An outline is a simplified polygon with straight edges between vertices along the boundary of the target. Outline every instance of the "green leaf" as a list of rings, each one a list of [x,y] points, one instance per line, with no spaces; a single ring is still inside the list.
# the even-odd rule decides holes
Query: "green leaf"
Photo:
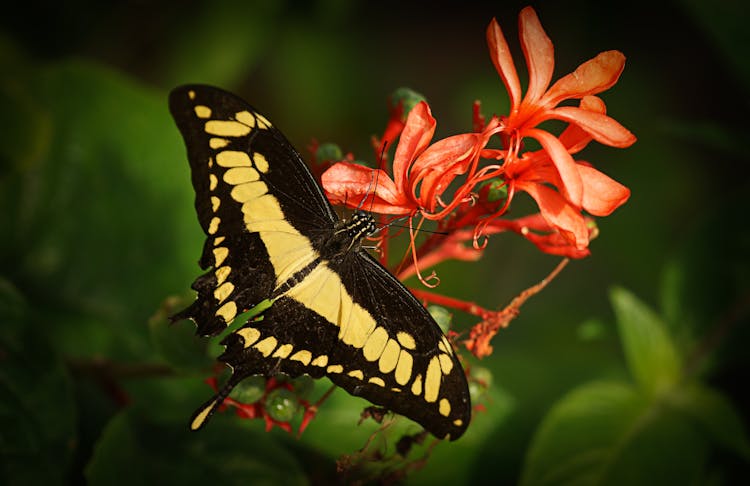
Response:
[[[306,484],[306,479],[296,460],[278,444],[272,435],[238,426],[236,421],[219,416],[213,418],[210,426],[197,433],[189,431],[186,425],[152,423],[131,413],[123,413],[113,419],[105,429],[95,447],[92,459],[85,471],[86,478],[91,485],[105,484],[109,485],[158,484],[166,482],[173,484],[226,484],[233,485],[256,484],[262,485],[291,484]]]
[[[645,304],[634,295],[623,288],[616,288],[611,291],[610,296],[617,320],[618,328],[623,344],[624,352],[628,367],[633,377],[639,386],[651,393],[656,393],[664,390],[677,383],[681,375],[681,365],[680,358],[662,320]]]
[[[533,439],[527,455],[521,483],[525,485],[546,485],[569,484],[573,485],[686,484],[701,472],[707,457],[707,443],[682,414],[672,412],[654,399],[650,400],[635,387],[615,382],[594,382],[575,389],[560,400],[543,420]]]
[[[67,474],[76,439],[74,403],[71,382],[66,369],[53,349],[48,346],[43,335],[31,334],[20,294],[5,281],[0,279],[0,353],[0,484],[53,484],[62,483]]]
[[[684,413],[697,424],[700,429],[717,444],[737,454],[746,460],[750,460],[750,441],[740,415],[727,397],[719,392],[699,384],[694,384],[673,395],[669,403],[678,410]]]
[[[76,356],[104,356],[121,359],[144,358],[150,351],[146,322],[165,296],[182,289],[198,273],[195,261],[202,245],[202,235],[196,223],[192,192],[184,148],[167,110],[166,93],[150,91],[131,82],[116,73],[85,62],[65,62],[12,74],[26,76],[16,80],[4,72],[0,78],[0,99],[6,109],[0,111],[0,126],[19,127],[22,133],[0,132],[0,153],[6,162],[0,180],[0,200],[7,209],[0,217],[0,261],[8,278],[40,305],[35,311],[46,319],[45,331],[65,355]]]
[[[195,334],[195,325],[192,321],[186,320],[172,323],[168,317],[188,305],[182,299],[170,298],[164,301],[162,306],[149,320],[149,328],[153,344],[161,356],[174,368],[184,371],[204,371],[210,369],[214,360],[207,355],[207,340]]]

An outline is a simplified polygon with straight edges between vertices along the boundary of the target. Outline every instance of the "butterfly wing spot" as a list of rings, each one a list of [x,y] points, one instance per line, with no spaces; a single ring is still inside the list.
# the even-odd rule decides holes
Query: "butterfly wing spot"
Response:
[[[252,129],[256,127],[256,121],[255,116],[250,113],[250,112],[245,110],[245,111],[238,112],[235,114],[235,118],[238,122],[242,123]]]
[[[229,169],[224,173],[223,180],[227,183],[234,186],[245,183],[259,180],[259,173],[251,167],[234,167]]]
[[[310,363],[312,366],[325,367],[328,363],[328,356],[326,355],[321,355],[317,357]]]
[[[223,167],[251,167],[252,165],[249,155],[246,152],[230,150],[225,150],[216,154],[216,163]]]
[[[202,427],[206,420],[213,410],[216,405],[216,400],[212,400],[212,401],[205,405],[197,412],[190,425],[191,430],[195,431]]]
[[[238,185],[233,188],[230,194],[233,199],[239,203],[243,204],[253,199],[255,199],[268,193],[268,188],[266,184],[260,180],[256,182],[250,182]]]
[[[215,216],[211,219],[208,230],[208,233],[212,235],[216,233],[218,231],[219,225],[221,221],[220,218]]]
[[[237,314],[237,307],[235,302],[229,301],[224,304],[216,311],[215,315],[222,318],[226,322],[224,323],[229,323],[233,321]]]
[[[231,267],[227,266],[223,266],[218,268],[215,272],[215,276],[217,281],[217,285],[221,285],[227,278],[231,272]]]
[[[326,368],[326,372],[329,373],[334,374],[338,374],[343,372],[343,366],[339,365],[331,365]]]
[[[370,335],[362,351],[366,360],[371,361],[377,361],[381,356],[388,341],[388,334],[385,328],[381,327],[377,327]]]
[[[198,118],[210,118],[212,111],[209,107],[202,105],[196,105],[194,108],[194,112]]]
[[[219,236],[214,239],[214,246],[217,246],[221,244],[227,238],[224,236]]]
[[[214,257],[214,267],[220,267],[229,254],[228,248],[224,247],[217,247],[212,250]]]
[[[369,379],[368,382],[382,387],[385,387],[385,383],[384,380],[378,377],[373,377]]]
[[[293,345],[288,343],[280,346],[278,348],[274,353],[272,356],[273,357],[283,358],[287,358],[291,353],[293,349]]]
[[[411,350],[416,349],[416,343],[414,337],[408,333],[400,330],[397,334],[397,339],[400,344],[405,348]]]
[[[289,359],[301,362],[305,366],[309,365],[312,358],[311,352],[307,350],[300,350],[290,357]]]
[[[249,134],[252,128],[240,122],[229,120],[210,120],[205,123],[205,132],[210,135],[214,135],[222,137],[241,137]]]
[[[269,336],[256,344],[253,347],[259,351],[264,357],[268,357],[276,347],[278,343],[277,339],[273,336]]]
[[[411,387],[411,393],[417,396],[421,395],[422,391],[422,375],[418,374],[415,379]]]
[[[215,196],[211,196],[210,200],[211,200],[212,207],[212,211],[215,212],[219,209],[221,201],[220,198],[219,198]]]
[[[214,296],[216,300],[220,303],[227,299],[231,294],[234,290],[235,286],[230,282],[225,282],[217,288],[214,292]]]
[[[442,353],[438,355],[438,357],[440,364],[441,369],[444,375],[449,375],[452,369],[453,365],[453,360],[448,354]]]
[[[428,403],[432,403],[436,401],[439,394],[442,374],[441,371],[439,358],[437,356],[433,356],[429,362],[425,376],[424,389],[424,398]]]
[[[398,361],[399,353],[401,349],[398,343],[394,339],[389,339],[379,359],[378,365],[379,369],[382,373],[389,373],[395,369]]]
[[[239,330],[235,333],[242,337],[243,341],[243,345],[245,348],[249,347],[253,344],[260,338],[261,334],[259,330],[255,328],[250,327],[246,327]]]
[[[214,191],[217,188],[218,184],[218,179],[215,174],[209,174],[209,187],[210,191]]]
[[[188,93],[188,97],[190,100],[194,100],[196,95],[194,90],[189,90]]]
[[[451,409],[450,403],[449,402],[446,398],[442,398],[439,402],[439,412],[441,415],[446,417],[449,416]]]
[[[263,129],[271,128],[272,124],[262,115],[256,113],[255,118],[256,116],[257,124],[258,128]]]
[[[209,139],[209,145],[211,149],[219,149],[224,147],[228,145],[229,144],[229,140],[223,138],[213,137]]]
[[[413,365],[413,359],[412,355],[408,352],[406,350],[402,349],[399,354],[398,363],[396,367],[395,374],[395,379],[398,384],[402,385],[406,385],[410,379]]]
[[[253,161],[257,169],[262,173],[266,174],[269,170],[269,164],[267,160],[264,155],[256,151],[253,155]]]
[[[353,370],[349,372],[348,371],[347,375],[353,378],[355,378],[359,380],[363,380],[364,379],[364,375],[362,371],[360,370]]]

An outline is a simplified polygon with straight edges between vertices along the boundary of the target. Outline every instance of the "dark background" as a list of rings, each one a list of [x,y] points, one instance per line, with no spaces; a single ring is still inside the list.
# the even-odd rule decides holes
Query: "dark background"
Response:
[[[351,433],[360,407],[339,392],[299,442],[280,433],[264,434],[260,423],[217,418],[213,433],[186,439],[180,430],[193,408],[209,395],[198,370],[162,371],[171,334],[148,322],[169,295],[185,295],[202,245],[182,142],[167,112],[166,95],[173,86],[190,82],[210,83],[235,91],[265,113],[303,153],[312,140],[333,141],[362,159],[373,160],[368,139],[386,126],[388,94],[403,85],[425,94],[437,119],[439,138],[471,129],[471,102],[480,98],[485,114],[507,112],[507,94],[489,59],[483,31],[494,15],[514,51],[522,81],[526,76],[517,38],[517,16],[524,3],[272,2],[110,2],[76,1],[46,5],[19,4],[0,18],[0,155],[0,271],[3,339],[2,472],[8,478],[103,482],[128,469],[136,479],[164,477],[191,483],[203,477],[262,478],[272,483],[293,473],[299,482],[331,477],[334,458],[361,447],[368,434]],[[555,80],[603,50],[618,49],[628,57],[620,83],[602,95],[612,116],[638,136],[638,142],[626,151],[592,144],[581,156],[633,190],[629,203],[598,223],[602,235],[591,244],[592,257],[573,263],[493,341],[495,353],[479,365],[491,370],[494,385],[485,399],[486,413],[460,442],[440,445],[424,470],[410,477],[412,481],[516,482],[535,465],[528,454],[541,420],[564,394],[595,379],[631,382],[633,365],[624,355],[609,291],[615,284],[629,290],[659,315],[680,355],[686,382],[697,382],[719,393],[729,408],[714,415],[738,437],[724,441],[709,433],[696,449],[697,467],[665,457],[662,466],[684,480],[732,482],[748,473],[744,426],[728,426],[747,421],[748,266],[748,89],[750,85],[750,32],[742,1],[542,2],[533,5],[556,48]],[[494,236],[481,264],[449,263],[439,268],[442,293],[498,309],[546,275],[557,262],[514,235]],[[651,444],[656,452],[679,447],[679,432]],[[453,326],[464,331],[476,321],[459,312]],[[40,472],[34,457],[54,458],[50,467]]]

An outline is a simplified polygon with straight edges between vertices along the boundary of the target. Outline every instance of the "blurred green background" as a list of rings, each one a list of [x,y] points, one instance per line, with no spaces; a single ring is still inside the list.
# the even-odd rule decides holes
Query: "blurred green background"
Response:
[[[397,2],[266,2],[244,1],[102,2],[78,0],[45,5],[22,3],[4,10],[0,25],[0,482],[7,484],[72,483],[133,483],[323,484],[336,479],[335,460],[362,447],[374,426],[354,427],[363,404],[338,389],[300,440],[278,430],[266,435],[261,421],[241,421],[222,413],[197,435],[187,432],[187,417],[211,392],[202,380],[210,372],[210,360],[198,357],[189,322],[166,328],[171,296],[188,297],[203,239],[195,214],[185,149],[167,110],[166,95],[175,85],[201,81],[235,91],[269,116],[303,154],[312,139],[337,142],[360,158],[372,159],[368,137],[381,132],[387,119],[386,100],[395,87],[409,86],[428,97],[441,137],[471,129],[471,102],[480,98],[486,114],[507,112],[508,99],[488,56],[483,30],[495,15],[514,50],[522,78],[526,76],[516,35],[517,16],[524,3],[502,2],[403,5]],[[577,0],[533,5],[556,48],[556,79],[603,50],[620,49],[629,59],[618,85],[602,95],[610,114],[637,135],[639,141],[627,151],[592,145],[581,155],[632,190],[631,201],[599,224],[601,236],[592,243],[592,257],[574,262],[496,338],[492,357],[472,364],[490,369],[493,385],[478,399],[485,407],[462,440],[438,445],[424,468],[408,475],[407,483],[498,484],[735,484],[748,479],[748,309],[750,305],[750,234],[747,217],[750,86],[750,18],[742,1],[601,2]],[[513,235],[494,236],[481,264],[449,263],[439,268],[443,293],[500,309],[522,290],[542,279],[557,262]],[[465,331],[475,320],[457,313],[454,328]]]

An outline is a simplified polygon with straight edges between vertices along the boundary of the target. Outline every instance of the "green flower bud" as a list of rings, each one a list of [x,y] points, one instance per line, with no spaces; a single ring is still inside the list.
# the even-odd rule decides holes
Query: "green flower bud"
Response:
[[[272,390],[267,396],[265,402],[265,408],[270,417],[279,422],[289,422],[295,415],[299,408],[299,402],[295,393],[283,387]]]
[[[403,120],[405,120],[411,110],[421,101],[426,101],[426,98],[422,94],[405,87],[395,89],[391,96],[391,103],[394,108],[400,103],[402,103],[403,109]]]
[[[428,311],[433,318],[438,324],[443,333],[446,334],[450,328],[452,320],[452,314],[445,308],[441,306],[433,305],[429,305],[427,308]]]
[[[496,202],[507,198],[507,187],[502,180],[498,179],[492,179],[482,183],[479,187],[481,193],[483,188],[487,187],[486,198],[487,202]]]
[[[338,145],[331,143],[323,143],[318,146],[316,154],[316,159],[319,161],[338,161],[344,159],[343,153],[341,149]]]
[[[250,376],[239,383],[230,393],[229,397],[243,404],[251,404],[256,402],[262,398],[265,393],[266,379],[261,376]]]

